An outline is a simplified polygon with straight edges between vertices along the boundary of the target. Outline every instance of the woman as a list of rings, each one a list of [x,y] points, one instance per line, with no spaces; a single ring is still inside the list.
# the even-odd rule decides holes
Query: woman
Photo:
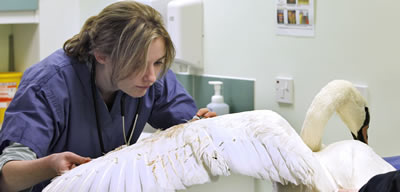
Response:
[[[88,19],[79,34],[66,41],[62,50],[57,51],[42,61],[26,70],[24,74],[16,94],[7,110],[0,136],[0,149],[2,153],[0,160],[1,173],[0,180],[0,191],[18,191],[34,186],[32,191],[40,191],[47,184],[48,180],[78,165],[86,162],[124,144],[128,145],[136,142],[146,122],[157,128],[164,129],[191,119],[194,115],[208,117],[217,115],[205,109],[197,111],[194,101],[177,81],[175,75],[168,69],[176,53],[171,40],[163,25],[161,15],[151,7],[132,1],[122,1],[110,5],[97,15]]]

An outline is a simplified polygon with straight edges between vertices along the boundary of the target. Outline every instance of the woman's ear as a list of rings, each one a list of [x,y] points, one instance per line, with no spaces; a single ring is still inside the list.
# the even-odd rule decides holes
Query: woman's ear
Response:
[[[101,64],[107,64],[108,62],[108,57],[104,54],[98,51],[94,51],[94,56],[97,62]]]

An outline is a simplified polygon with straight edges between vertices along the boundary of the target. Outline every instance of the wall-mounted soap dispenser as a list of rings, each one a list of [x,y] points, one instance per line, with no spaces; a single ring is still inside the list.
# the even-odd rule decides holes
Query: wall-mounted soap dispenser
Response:
[[[136,0],[136,1],[149,5],[158,11],[162,16],[168,31],[174,44],[176,51],[176,55],[174,63],[178,65],[178,73],[191,74],[201,74],[203,71],[203,4],[202,0]]]
[[[180,66],[180,72],[193,74],[194,73],[201,73],[203,69],[203,4],[202,0],[173,0],[168,3],[167,15],[168,15],[167,21],[168,31],[176,48],[176,52],[175,63]]]

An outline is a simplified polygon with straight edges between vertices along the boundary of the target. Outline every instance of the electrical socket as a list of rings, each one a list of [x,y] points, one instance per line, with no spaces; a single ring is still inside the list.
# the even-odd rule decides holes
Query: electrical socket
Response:
[[[294,93],[293,78],[289,77],[276,77],[275,86],[276,100],[277,102],[282,103],[293,104],[294,100],[293,97]]]

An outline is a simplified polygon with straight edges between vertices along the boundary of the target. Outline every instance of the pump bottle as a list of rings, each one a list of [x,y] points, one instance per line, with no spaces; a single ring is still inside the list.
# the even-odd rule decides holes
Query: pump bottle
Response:
[[[210,111],[216,112],[217,116],[227,114],[229,113],[229,104],[228,106],[225,102],[224,104],[224,99],[222,95],[221,94],[221,87],[223,83],[224,82],[218,81],[208,81],[209,84],[214,86],[214,94],[211,99],[211,103],[208,104],[207,107]]]

